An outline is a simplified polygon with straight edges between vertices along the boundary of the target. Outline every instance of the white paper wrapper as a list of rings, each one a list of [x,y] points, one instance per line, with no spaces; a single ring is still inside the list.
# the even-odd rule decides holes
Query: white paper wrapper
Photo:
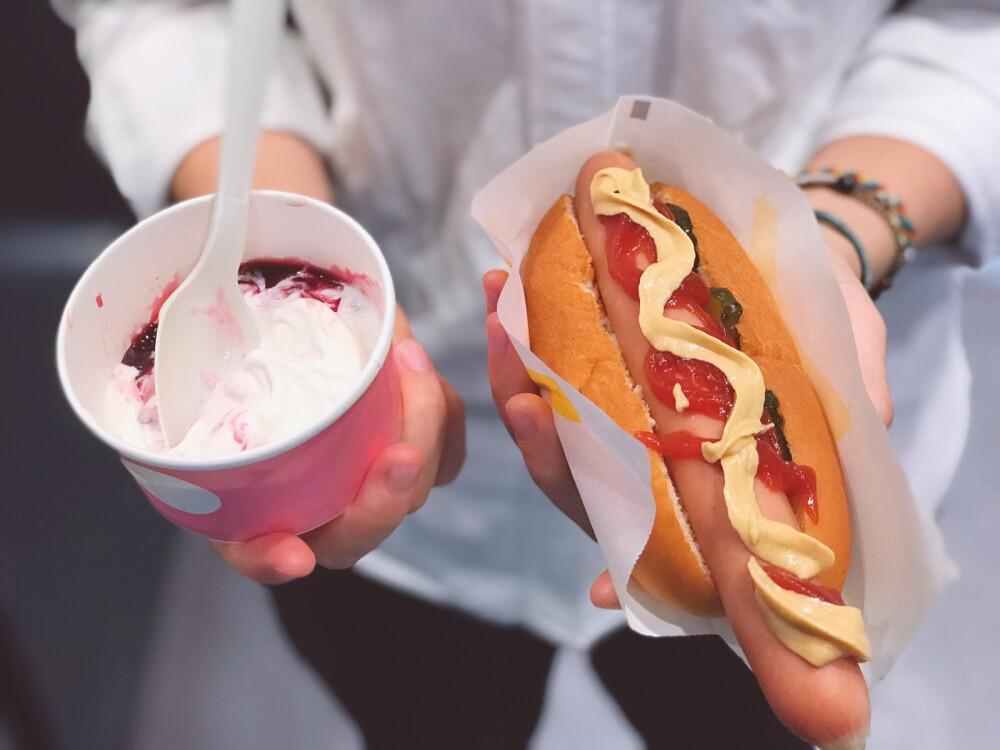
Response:
[[[531,353],[519,269],[538,222],[561,194],[572,193],[578,169],[591,154],[611,148],[629,148],[649,181],[663,181],[691,192],[712,208],[740,240],[763,275],[783,311],[836,434],[853,510],[853,558],[844,594],[846,601],[862,609],[875,656],[865,671],[870,680],[882,677],[910,639],[940,590],[956,574],[934,523],[919,513],[885,431],[864,390],[846,308],[837,287],[811,209],[797,187],[732,136],[672,101],[624,96],[610,113],[570,129],[537,147],[490,182],[474,199],[472,211],[501,254],[512,264],[512,272],[498,303],[498,316],[528,369],[552,379],[546,393],[556,412],[556,426],[611,575],[633,630],[653,636],[718,632],[740,652],[726,621],[695,617],[662,604],[629,582],[631,571],[648,538],[654,517],[647,453],[641,445]]]

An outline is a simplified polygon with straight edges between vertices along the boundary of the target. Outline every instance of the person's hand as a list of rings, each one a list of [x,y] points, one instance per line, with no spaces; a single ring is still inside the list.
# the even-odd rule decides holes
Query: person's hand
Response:
[[[285,532],[266,535],[244,543],[211,543],[218,554],[243,575],[262,583],[277,584],[308,575],[317,564],[331,568],[348,568],[377,546],[411,513],[422,506],[434,484],[447,484],[457,476],[465,457],[464,407],[454,388],[436,373],[426,351],[415,341],[405,316],[398,307],[393,341],[400,376],[403,410],[401,441],[385,448],[370,467],[352,505],[336,519],[299,537]],[[286,190],[332,203],[333,189],[323,158],[311,144],[288,132],[266,131],[261,134],[254,170],[253,188]],[[215,191],[221,142],[214,137],[195,147],[181,162],[172,178],[171,194],[178,201]]]
[[[507,272],[497,270],[488,272],[482,277],[487,306],[486,330],[489,354],[489,372],[492,394],[500,416],[521,452],[530,475],[535,483],[559,509],[593,537],[593,532],[556,431],[550,406],[540,397],[538,389],[531,379],[498,319],[496,311],[497,300],[507,278]]]
[[[530,475],[536,484],[558,508],[593,538],[593,531],[557,434],[550,406],[540,396],[537,387],[530,378],[498,319],[496,311],[497,301],[508,275],[503,270],[489,271],[482,278],[487,307],[486,331],[489,351],[489,374],[493,397],[500,415],[521,452]],[[592,603],[603,608],[614,608],[620,606],[609,575],[606,571],[593,584],[590,594]]]
[[[372,464],[352,505],[341,515],[324,525],[300,536],[284,533],[269,534],[244,543],[211,542],[215,551],[241,574],[261,583],[278,584],[308,575],[317,564],[330,568],[348,568],[379,545],[408,515],[422,506],[432,486],[452,482],[457,475],[465,459],[465,428],[463,403],[451,385],[436,372],[425,350],[415,339],[401,310],[397,310],[397,321],[394,334],[395,356],[399,372],[403,411],[402,433],[399,442],[385,448]]]
[[[949,239],[958,233],[965,222],[967,207],[962,188],[946,164],[916,144],[881,136],[857,135],[834,140],[817,151],[806,166],[807,173],[827,169],[864,175],[899,200],[914,223],[913,243],[917,246]],[[884,322],[860,281],[861,264],[856,251],[847,239],[827,225],[822,223],[820,229],[833,263],[835,273],[850,316],[863,379],[868,394],[884,424],[888,426],[892,419],[892,405],[886,377],[886,335]],[[803,190],[813,209],[825,211],[836,217],[848,227],[864,248],[873,277],[880,280],[893,267],[897,251],[895,234],[883,216],[857,199],[826,187],[814,185]]]

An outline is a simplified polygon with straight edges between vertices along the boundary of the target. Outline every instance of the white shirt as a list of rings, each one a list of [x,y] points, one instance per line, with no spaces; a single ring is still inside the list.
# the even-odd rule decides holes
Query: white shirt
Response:
[[[897,415],[892,435],[921,504],[937,509],[961,464],[969,430],[999,417],[994,399],[977,400],[973,419],[971,394],[984,360],[970,354],[997,340],[994,326],[969,339],[969,295],[1000,315],[1000,15],[1000,2],[914,2],[889,17],[890,0],[724,2],[720,0],[501,0],[496,2],[371,0],[292,1],[299,34],[287,33],[265,106],[264,125],[301,134],[332,159],[340,202],[371,231],[390,260],[400,300],[438,367],[465,397],[469,420],[469,459],[460,481],[435,491],[428,503],[357,567],[371,576],[498,621],[521,623],[554,641],[582,646],[621,621],[619,614],[596,611],[587,600],[588,583],[603,568],[597,549],[532,487],[515,448],[496,417],[486,378],[479,276],[499,260],[467,211],[472,196],[487,180],[541,140],[610,108],[621,93],[641,93],[674,98],[740,136],[777,167],[795,173],[816,147],[836,137],[865,133],[908,139],[939,156],[957,176],[971,209],[960,250],[927,251],[884,297],[891,339],[889,367]],[[87,133],[141,217],[163,207],[174,167],[197,143],[220,132],[228,39],[226,9],[218,3],[57,0],[77,30],[79,51],[92,85]],[[953,670],[913,667],[929,683],[958,679]],[[970,649],[948,641],[983,670]],[[903,738],[911,728],[902,721],[893,736]],[[998,560],[994,544],[981,559]],[[946,692],[958,706],[961,688]],[[996,624],[1000,607],[984,615]],[[968,611],[962,599],[950,611]]]

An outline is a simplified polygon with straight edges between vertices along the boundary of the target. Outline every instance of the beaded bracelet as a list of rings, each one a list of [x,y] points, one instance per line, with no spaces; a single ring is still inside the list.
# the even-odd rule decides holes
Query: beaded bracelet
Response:
[[[894,277],[907,259],[914,235],[914,226],[898,197],[886,190],[877,182],[866,180],[854,172],[840,172],[827,168],[801,174],[795,179],[799,187],[823,186],[859,201],[880,215],[889,225],[896,243],[896,253],[891,267],[882,279],[869,291],[874,298],[890,286]],[[831,223],[839,231],[847,236],[842,229]]]

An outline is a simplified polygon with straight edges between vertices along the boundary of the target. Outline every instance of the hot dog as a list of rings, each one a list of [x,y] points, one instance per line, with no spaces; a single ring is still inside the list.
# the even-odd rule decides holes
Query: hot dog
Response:
[[[652,534],[632,576],[655,597],[698,615],[726,614],[764,693],[778,717],[795,733],[820,746],[855,746],[867,730],[870,713],[867,687],[858,666],[869,650],[858,611],[839,600],[849,561],[850,535],[847,501],[835,444],[814,391],[799,362],[796,347],[763,280],[726,226],[692,195],[662,185],[648,186],[631,158],[615,151],[592,156],[580,170],[574,198],[562,196],[541,221],[522,266],[531,348],[552,369],[648,446],[657,511]],[[788,480],[775,482],[773,468]]]

